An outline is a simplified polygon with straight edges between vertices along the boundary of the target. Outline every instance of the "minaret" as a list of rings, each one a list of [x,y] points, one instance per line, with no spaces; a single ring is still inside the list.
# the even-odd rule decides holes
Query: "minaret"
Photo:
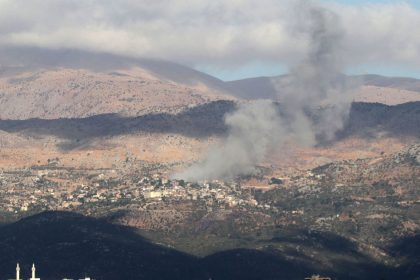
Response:
[[[19,263],[17,263],[16,270],[16,280],[21,280],[20,277],[20,268]]]
[[[28,280],[41,280],[38,278],[36,278],[36,269],[34,263],[33,264],[31,270],[32,271],[32,275],[30,279]]]

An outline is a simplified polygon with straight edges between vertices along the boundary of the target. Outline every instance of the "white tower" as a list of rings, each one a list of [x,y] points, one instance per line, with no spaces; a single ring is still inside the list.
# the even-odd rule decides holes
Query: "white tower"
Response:
[[[17,263],[16,270],[16,280],[21,280],[20,277],[20,268],[19,263]]]
[[[31,278],[28,280],[40,280],[40,278],[36,278],[36,269],[34,263],[33,264],[31,270],[32,271]]]

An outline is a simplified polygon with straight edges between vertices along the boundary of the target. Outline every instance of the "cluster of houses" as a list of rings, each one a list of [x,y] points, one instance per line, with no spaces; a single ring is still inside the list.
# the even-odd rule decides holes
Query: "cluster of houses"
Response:
[[[94,174],[81,174],[71,170],[45,171],[28,170],[19,174],[7,173],[0,174],[0,205],[3,211],[15,214],[31,211],[50,210],[64,210],[76,211],[82,207],[96,208],[107,205],[139,204],[143,207],[161,201],[199,201],[205,203],[209,208],[217,206],[226,207],[257,207],[270,208],[270,205],[259,205],[249,189],[243,188],[233,183],[227,183],[220,181],[216,181],[197,184],[185,182],[181,180],[171,180],[163,178],[157,174],[149,176],[126,176],[107,170],[102,170]]]

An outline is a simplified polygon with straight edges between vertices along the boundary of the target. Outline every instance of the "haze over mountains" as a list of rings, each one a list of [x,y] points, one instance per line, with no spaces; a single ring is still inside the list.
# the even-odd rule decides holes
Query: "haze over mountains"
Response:
[[[147,59],[133,59],[106,54],[100,54],[69,50],[65,51],[49,51],[37,49],[4,49],[0,61],[2,76],[0,82],[0,119],[11,119],[45,118],[50,119],[63,117],[70,118],[83,117],[107,113],[117,113],[134,116],[161,110],[176,112],[185,105],[193,106],[217,100],[275,98],[277,94],[276,84],[287,84],[287,76],[254,78],[243,80],[226,82],[184,66],[166,61]],[[391,78],[374,75],[366,75],[346,78],[356,81],[362,85],[355,99],[362,102],[376,102],[391,105],[420,100],[420,80],[405,78]]]

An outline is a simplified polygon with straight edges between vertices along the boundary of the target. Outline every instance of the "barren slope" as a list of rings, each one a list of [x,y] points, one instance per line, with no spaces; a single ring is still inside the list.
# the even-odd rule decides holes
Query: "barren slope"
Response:
[[[44,164],[50,159],[60,158],[59,165],[79,167],[124,165],[127,159],[137,161],[187,164],[204,156],[209,146],[221,139],[226,131],[223,121],[224,114],[234,109],[234,103],[225,100],[247,102],[242,99],[271,98],[274,93],[271,78],[258,78],[226,83],[213,77],[178,64],[159,60],[133,59],[105,54],[97,54],[75,51],[45,51],[34,49],[0,51],[0,163],[0,167],[25,166]],[[383,151],[392,152],[418,136],[418,102],[397,107],[389,107],[378,104],[360,105],[360,110],[353,116],[349,128],[350,133],[344,139],[326,147],[306,148],[293,146],[287,150],[295,151],[286,156],[284,151],[271,153],[272,157],[263,164],[285,171],[311,167],[334,160],[373,156]],[[377,102],[392,105],[419,100],[418,79],[394,79],[371,75],[366,77],[364,84],[356,97],[356,101]],[[287,79],[287,75],[277,79]]]
[[[234,109],[234,102],[218,101],[187,109],[175,114],[155,113],[134,117],[124,117],[112,114],[98,115],[86,118],[44,120],[40,119],[24,120],[0,120],[1,141],[0,160],[0,167],[44,165],[51,159],[59,158],[58,166],[85,167],[106,167],[130,165],[132,163],[148,162],[167,164],[185,165],[204,157],[209,146],[221,140],[227,131],[223,121],[224,114]],[[337,160],[362,158],[380,155],[382,152],[391,153],[418,139],[420,115],[418,109],[419,103],[409,103],[396,106],[389,106],[378,104],[354,103],[346,129],[336,142],[317,147],[303,147],[291,144],[286,147],[279,147],[270,153],[270,157],[262,164],[267,167],[272,167],[276,173],[283,174],[313,167]]]
[[[118,113],[131,116],[142,115],[149,112],[176,111],[183,107],[206,103],[213,100],[224,99],[230,99],[221,93],[202,85],[189,86],[162,79],[143,69],[139,68],[127,69],[108,73],[96,72],[90,70],[78,69],[58,68],[60,69],[39,70],[35,72],[27,72],[10,76],[0,76],[0,119],[21,119],[38,118],[49,119],[83,117],[107,113]]]

